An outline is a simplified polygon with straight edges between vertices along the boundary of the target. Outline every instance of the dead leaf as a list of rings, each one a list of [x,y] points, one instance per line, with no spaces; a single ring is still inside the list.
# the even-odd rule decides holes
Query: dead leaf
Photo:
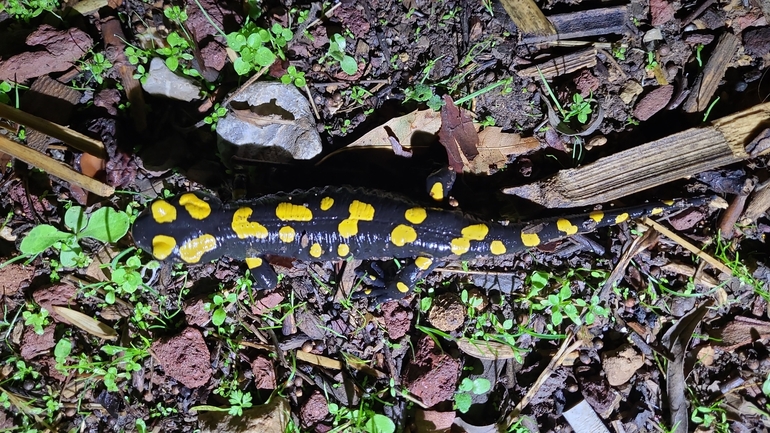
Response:
[[[479,143],[477,147],[478,152],[478,156],[465,167],[465,171],[476,174],[490,174],[490,168],[499,168],[505,166],[511,157],[525,155],[533,152],[541,148],[542,146],[538,139],[534,137],[521,138],[520,134],[512,133],[504,133],[500,127],[488,127],[478,133]]]
[[[346,147],[373,147],[390,148],[391,146],[389,139],[392,135],[401,145],[407,148],[411,146],[413,135],[420,132],[431,134],[438,132],[441,126],[441,118],[439,113],[429,109],[424,110],[417,110],[405,115],[392,119],[378,127],[374,128],[363,136]]]
[[[463,172],[463,167],[474,160],[478,155],[479,137],[470,115],[464,110],[456,106],[449,95],[444,95],[445,104],[441,111],[441,127],[438,132],[439,141],[446,148],[449,162],[450,165],[455,172],[459,173]]]
[[[427,109],[425,110],[417,110],[403,116],[394,118],[383,124],[374,128],[352,143],[345,147],[332,152],[320,160],[316,165],[319,165],[331,157],[342,152],[364,148],[393,149],[391,138],[396,140],[405,152],[413,146],[413,139],[415,135],[420,133],[432,135],[439,131],[441,124],[440,113]]]
[[[114,329],[85,314],[79,312],[65,307],[57,306],[53,306],[54,311],[69,320],[73,325],[90,334],[102,339],[112,340],[117,338],[117,334]]]
[[[515,353],[510,346],[500,343],[481,340],[474,340],[463,338],[457,341],[458,348],[465,353],[476,358],[481,359],[493,360],[514,358]]]
[[[711,299],[683,317],[665,333],[661,341],[662,345],[668,349],[670,356],[666,371],[666,381],[668,401],[670,412],[669,425],[675,426],[673,433],[685,433],[689,431],[689,417],[688,410],[689,404],[686,391],[687,386],[684,371],[684,362],[688,347],[694,331],[712,304]]]

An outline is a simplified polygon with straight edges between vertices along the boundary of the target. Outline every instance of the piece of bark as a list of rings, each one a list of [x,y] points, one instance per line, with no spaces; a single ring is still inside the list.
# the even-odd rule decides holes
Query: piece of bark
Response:
[[[147,126],[147,111],[140,82],[133,77],[137,68],[129,62],[125,54],[125,42],[126,38],[121,27],[121,22],[114,9],[108,7],[100,9],[101,21],[101,32],[107,48],[107,56],[119,74],[128,99],[130,103],[129,111],[132,118],[137,132],[143,132]]]
[[[113,195],[115,190],[110,186],[77,172],[68,166],[48,156],[19,144],[12,141],[4,137],[0,136],[0,152],[4,152],[12,156],[44,171],[49,174],[71,183],[100,196],[105,197]]]
[[[714,121],[708,125],[689,129],[612,155],[575,169],[563,170],[550,178],[530,184],[504,189],[505,193],[519,196],[549,208],[588,206],[613,200],[685,177],[743,160],[749,157],[745,145],[753,139],[756,128],[770,117],[770,101]]]
[[[533,0],[500,0],[507,13],[522,33],[540,35],[555,35],[556,29],[544,15]]]
[[[562,56],[557,57],[544,62],[521,69],[517,73],[520,77],[539,78],[541,72],[546,79],[553,78],[562,75],[571,73],[584,68],[593,68],[596,64],[596,58],[597,52],[595,47],[590,48],[578,51]]]
[[[724,33],[720,38],[713,52],[701,73],[695,80],[691,94],[685,102],[683,106],[684,111],[688,113],[702,112],[708,107],[724,75],[731,60],[736,53],[740,44],[739,38],[730,33]]]
[[[563,412],[564,417],[576,433],[609,433],[609,431],[594,410],[585,400],[581,400],[578,404]]]
[[[577,39],[612,34],[622,34],[626,32],[629,19],[626,5],[561,14],[552,15],[547,18],[556,29],[556,34],[547,35],[523,34],[521,43],[532,44],[556,40]]]
[[[742,223],[746,225],[751,224],[763,215],[770,207],[770,180],[767,180],[756,187],[751,198],[751,200],[743,216]]]
[[[722,214],[718,225],[722,238],[727,240],[732,239],[735,233],[735,226],[744,211],[749,194],[752,192],[755,186],[755,179],[747,179],[744,183],[744,187],[742,193],[736,196],[725,211]]]
[[[25,93],[21,100],[21,110],[60,125],[68,125],[73,108],[80,101],[81,93],[47,76],[42,76],[34,81],[29,91]],[[45,133],[32,129],[27,132],[26,142],[28,147],[40,151],[46,151],[49,139]]]

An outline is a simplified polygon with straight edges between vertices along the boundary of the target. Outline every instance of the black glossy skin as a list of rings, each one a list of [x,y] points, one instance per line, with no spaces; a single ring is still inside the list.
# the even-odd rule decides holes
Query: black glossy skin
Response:
[[[205,218],[196,219],[179,204],[180,195],[162,204],[176,209],[176,219],[160,224],[149,210],[138,218],[132,232],[137,245],[157,258],[190,263],[206,262],[225,256],[242,259],[257,258],[267,254],[310,260],[335,260],[352,256],[357,259],[406,258],[425,257],[433,260],[465,259],[514,253],[536,245],[653,213],[657,214],[667,208],[690,206],[682,202],[656,202],[632,208],[566,217],[542,222],[506,226],[498,223],[481,221],[457,211],[425,207],[402,197],[380,191],[333,187],[324,187],[284,194],[269,195],[256,200],[223,206],[217,199],[199,192],[193,195],[209,204],[211,211]],[[250,208],[251,214],[244,222],[262,224],[264,237],[239,237],[233,227],[234,214]],[[180,246],[203,235],[211,235],[213,239],[206,252],[192,259],[181,254]],[[308,221],[284,220],[288,214],[275,211],[281,203],[301,206],[300,213],[313,216]],[[160,234],[175,240],[175,247],[163,254],[153,248],[153,239]],[[343,221],[351,218],[351,205],[358,202],[357,208],[374,212],[353,212],[353,217],[364,217],[356,221],[357,231],[354,235]],[[281,239],[279,230],[287,227],[295,232],[289,243]],[[410,208],[418,214],[424,209],[424,219],[406,216]],[[415,237],[406,236],[402,245],[397,245],[400,234],[412,231]],[[399,226],[401,231],[394,237],[394,229]],[[347,250],[340,251],[340,244],[347,245]]]

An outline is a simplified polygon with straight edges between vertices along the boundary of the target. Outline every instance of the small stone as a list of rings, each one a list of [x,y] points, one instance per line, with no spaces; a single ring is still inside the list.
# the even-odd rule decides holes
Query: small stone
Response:
[[[279,162],[285,162],[292,159],[305,160],[313,158],[322,151],[322,144],[309,102],[296,86],[272,82],[256,82],[241,91],[230,104],[231,111],[217,123],[218,145],[224,164],[229,165],[233,156]]]
[[[630,345],[624,345],[613,351],[609,351],[603,354],[603,358],[602,367],[605,372],[608,381],[611,386],[619,386],[627,383],[636,372],[640,368],[644,365],[644,356],[640,354]]]
[[[659,111],[666,107],[671,99],[674,89],[673,85],[665,85],[655,89],[643,97],[635,106],[633,114],[637,119],[644,121],[650,118]]]
[[[643,87],[637,82],[633,80],[629,80],[623,87],[621,91],[619,96],[622,101],[627,105],[631,103],[634,98],[643,92]]]
[[[168,68],[163,60],[159,58],[153,58],[150,63],[149,69],[146,82],[142,84],[143,89],[148,93],[152,95],[161,95],[169,98],[188,102],[199,98],[200,93],[200,89],[194,84],[193,80],[177,75]]]
[[[651,23],[654,26],[659,26],[668,22],[675,17],[675,9],[667,0],[650,0],[649,9],[650,7]]]
[[[456,330],[464,323],[466,315],[466,310],[458,295],[454,293],[444,293],[436,298],[434,304],[429,313],[428,319],[431,324],[438,329],[445,332],[450,332]]]
[[[643,39],[643,41],[645,44],[656,41],[663,40],[663,38],[661,30],[657,28],[652,28],[644,34]]]

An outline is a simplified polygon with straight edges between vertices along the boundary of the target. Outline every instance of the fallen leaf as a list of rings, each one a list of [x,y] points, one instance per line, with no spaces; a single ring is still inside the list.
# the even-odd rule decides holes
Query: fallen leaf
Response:
[[[99,338],[110,340],[117,339],[117,334],[113,328],[87,315],[65,307],[57,306],[53,306],[53,308],[57,313],[66,318],[75,326],[86,332]]]
[[[478,156],[479,152],[477,148],[479,144],[479,137],[471,117],[467,112],[456,106],[449,95],[444,95],[445,104],[441,111],[441,127],[438,132],[439,141],[446,148],[449,162],[449,164],[456,173],[462,173],[465,165],[471,162]]]

